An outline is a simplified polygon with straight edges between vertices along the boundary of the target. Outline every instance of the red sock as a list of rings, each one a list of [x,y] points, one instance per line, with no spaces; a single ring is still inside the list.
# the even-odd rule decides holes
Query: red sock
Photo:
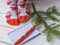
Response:
[[[17,9],[16,4],[16,0],[8,0],[7,3],[8,7],[8,11],[6,16],[7,20],[7,23],[14,26],[19,24],[18,17],[17,19],[16,10],[17,10],[16,7]]]
[[[26,9],[25,1],[24,0],[20,1],[22,0],[18,0],[18,19],[20,23],[21,23],[30,16],[28,16],[30,13],[30,11]]]

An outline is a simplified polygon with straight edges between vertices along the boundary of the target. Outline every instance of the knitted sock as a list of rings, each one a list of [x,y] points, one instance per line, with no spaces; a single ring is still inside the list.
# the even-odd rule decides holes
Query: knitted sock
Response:
[[[24,3],[27,3],[23,0],[18,0],[18,19],[20,23],[22,22],[27,18],[29,18],[30,11],[26,8],[26,4]]]
[[[7,12],[6,16],[7,20],[7,23],[11,25],[15,25],[14,26],[19,24],[17,16],[17,12],[16,14],[17,10],[16,3],[16,0],[8,0],[7,3]]]

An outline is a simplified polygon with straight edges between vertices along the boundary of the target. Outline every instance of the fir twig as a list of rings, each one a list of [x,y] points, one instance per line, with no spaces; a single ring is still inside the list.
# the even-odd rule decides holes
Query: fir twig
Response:
[[[44,32],[47,31],[46,34],[47,32],[47,40],[50,42],[52,38],[52,35],[59,36],[60,36],[59,33],[60,35],[60,31],[56,30],[55,29],[55,28],[60,27],[60,25],[57,25],[51,28],[46,22],[42,16],[41,13],[39,13],[37,12],[35,7],[33,3],[32,4],[33,10],[40,20],[40,23],[41,21],[43,25],[44,24],[46,28],[44,31]],[[58,12],[53,8],[52,7],[52,11],[48,13],[46,14],[51,14],[51,12],[53,13]],[[53,20],[57,20],[58,22],[57,18],[53,17],[54,16],[48,15],[46,16],[50,16],[51,19]],[[49,10],[50,10],[50,9],[49,8]],[[54,33],[53,34],[53,32],[54,32]],[[49,17],[48,17],[48,18],[49,18]]]
[[[37,11],[34,4],[32,3],[33,12],[31,13],[29,17],[31,17],[29,18],[33,20],[31,21],[35,23],[35,26],[37,26],[41,24],[42,24],[46,27],[45,28],[43,31],[46,35],[47,40],[50,42],[52,39],[53,35],[59,37],[60,37],[60,31],[58,31],[58,29],[60,26],[60,24],[52,23],[54,24],[48,25],[46,21],[47,20],[58,21],[56,22],[60,21],[54,16],[57,15],[55,16],[60,16],[60,11],[59,13],[55,6],[49,8],[45,11]]]

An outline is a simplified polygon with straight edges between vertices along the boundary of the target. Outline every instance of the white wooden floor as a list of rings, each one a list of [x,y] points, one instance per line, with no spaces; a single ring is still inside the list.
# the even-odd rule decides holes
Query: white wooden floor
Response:
[[[60,45],[60,39],[55,39],[57,38],[53,39],[53,42],[48,43],[46,40],[45,35],[41,35],[37,37],[32,40],[31,40],[28,42],[22,45]],[[59,8],[57,9],[60,9],[60,0],[35,0],[37,1],[33,0],[35,1],[35,3],[37,10],[45,10],[49,7],[55,5]],[[5,26],[11,27],[10,25],[7,24],[5,20],[7,20],[5,18],[7,6],[6,5],[6,0],[0,0],[0,25],[4,25]],[[12,42],[8,39],[8,38],[6,34],[8,31],[11,31],[11,29],[2,27],[0,26],[0,41],[4,41],[10,43]],[[0,45],[8,45],[6,44],[0,43]],[[39,31],[41,32],[41,28]],[[12,27],[12,28],[16,28],[14,27]]]

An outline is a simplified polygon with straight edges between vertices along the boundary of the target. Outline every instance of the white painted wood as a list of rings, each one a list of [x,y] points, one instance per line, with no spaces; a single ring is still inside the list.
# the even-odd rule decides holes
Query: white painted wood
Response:
[[[54,38],[56,39],[52,39],[54,40],[50,43],[47,42],[46,39],[45,35],[41,35],[28,42],[22,45],[60,45],[60,39]],[[58,7],[58,8],[60,12],[60,0],[34,0],[34,2],[36,6],[37,10],[44,10],[44,11],[49,7],[55,5]],[[10,25],[7,24],[5,20],[7,20],[5,18],[7,6],[6,5],[6,0],[0,0],[0,25],[3,25],[11,27]],[[6,34],[6,30],[7,32],[11,30],[3,28],[0,28],[0,40],[5,41],[11,43],[11,41],[7,38]],[[0,43],[0,45],[8,45],[6,44]],[[14,29],[15,27],[12,26]],[[40,31],[40,30],[39,29],[39,31]]]

